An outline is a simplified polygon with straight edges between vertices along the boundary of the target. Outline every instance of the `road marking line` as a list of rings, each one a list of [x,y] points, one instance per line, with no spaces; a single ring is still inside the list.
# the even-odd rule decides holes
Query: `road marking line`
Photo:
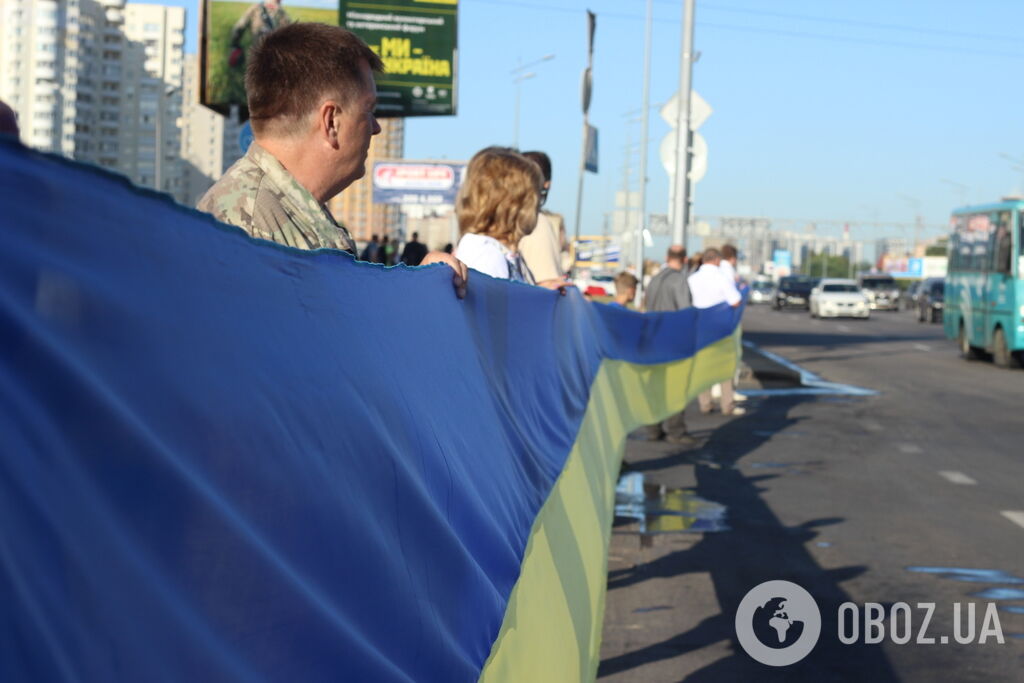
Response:
[[[837,326],[837,330],[844,332],[850,332],[851,330],[852,329],[848,326],[843,324],[841,324]]]
[[[939,471],[938,474],[950,482],[950,483],[964,485],[975,485],[977,484],[976,480],[961,472],[955,471]]]
[[[749,397],[814,395],[875,396],[878,392],[860,387],[825,381],[814,373],[777,354],[762,348],[747,339],[742,341],[743,346],[754,350],[769,359],[791,370],[799,375],[801,387],[778,389],[745,390],[743,393]],[[787,347],[779,350],[786,351],[798,351]]]
[[[883,427],[879,423],[871,421],[866,421],[862,424],[867,430],[875,432],[879,432],[883,431]]]
[[[914,348],[921,351],[929,351],[932,349],[928,346],[923,344],[918,344],[913,345]]]
[[[922,453],[923,451],[920,446],[913,444],[908,444],[900,444],[898,447],[901,452],[908,454],[913,454]]]
[[[1002,511],[1002,515],[1019,526],[1024,527],[1024,511]]]

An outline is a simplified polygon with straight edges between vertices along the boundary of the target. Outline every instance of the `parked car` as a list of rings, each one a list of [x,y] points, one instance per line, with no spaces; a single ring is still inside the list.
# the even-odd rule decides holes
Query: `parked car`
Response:
[[[773,309],[780,310],[790,306],[798,306],[806,310],[809,306],[809,298],[813,283],[812,278],[805,276],[788,276],[780,279],[773,303]]]
[[[944,307],[944,294],[945,282],[944,278],[930,278],[923,283],[917,296],[918,321],[923,322],[927,321],[933,323],[941,321]]]
[[[775,293],[775,285],[769,280],[759,279],[752,282],[750,289],[750,303],[755,304],[767,304],[772,303]]]
[[[917,310],[917,298],[921,290],[923,283],[921,280],[914,280],[908,287],[901,298],[903,298],[904,310],[908,311],[912,310],[916,312]]]
[[[894,278],[886,274],[866,274],[859,277],[857,284],[863,290],[869,301],[869,305],[872,310],[898,310],[900,298],[899,288]]]
[[[870,316],[869,299],[854,280],[825,278],[811,291],[809,302],[809,309],[811,317],[836,317],[845,316],[866,319]]]

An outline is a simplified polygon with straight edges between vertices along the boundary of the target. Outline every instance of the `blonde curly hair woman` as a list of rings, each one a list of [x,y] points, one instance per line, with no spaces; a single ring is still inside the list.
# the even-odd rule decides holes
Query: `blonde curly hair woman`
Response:
[[[469,267],[494,277],[534,284],[534,279],[518,251],[519,240],[532,232],[537,223],[543,178],[538,165],[510,148],[500,147],[488,147],[478,152],[470,161],[456,203],[456,212],[462,236],[456,249],[456,256]]]

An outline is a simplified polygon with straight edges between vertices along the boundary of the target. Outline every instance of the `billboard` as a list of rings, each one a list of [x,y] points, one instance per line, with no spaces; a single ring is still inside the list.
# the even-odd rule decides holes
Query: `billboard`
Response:
[[[384,60],[385,72],[377,77],[378,107],[376,113],[379,117],[455,115],[457,99],[457,0],[340,0],[341,25],[360,36]]]
[[[619,266],[620,260],[620,246],[607,236],[584,236],[575,242],[575,263],[577,268],[614,268]]]
[[[895,278],[906,279],[918,279],[922,278],[923,272],[923,258],[890,256],[887,255],[882,258],[882,271],[890,275]]]
[[[381,57],[385,65],[385,73],[377,76],[378,107],[376,113],[378,117],[449,115],[456,112],[457,54],[457,0],[392,0],[388,2],[335,0],[259,0],[253,1],[203,0],[200,27],[200,103],[224,115],[237,106],[243,119],[248,117],[244,82],[245,66],[251,46],[262,36],[279,27],[297,22],[316,22],[344,26],[358,35]]]
[[[372,176],[373,204],[398,204],[432,206],[441,205],[454,205],[457,193],[465,172],[466,164],[461,162],[379,161],[374,163]]]
[[[244,83],[245,66],[249,50],[255,41],[276,28],[296,22],[314,22],[338,25],[339,13],[338,0],[269,0],[242,2],[223,0],[203,0],[200,27],[200,103],[226,116],[233,106],[238,106],[243,119],[247,117],[246,97]]]

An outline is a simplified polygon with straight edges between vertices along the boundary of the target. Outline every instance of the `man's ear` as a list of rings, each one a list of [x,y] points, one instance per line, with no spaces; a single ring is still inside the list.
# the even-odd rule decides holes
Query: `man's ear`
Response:
[[[334,100],[325,100],[320,106],[317,112],[317,120],[316,120],[318,136],[327,144],[337,150],[340,144],[339,139],[340,132],[337,125],[339,116],[341,112],[339,105]]]

